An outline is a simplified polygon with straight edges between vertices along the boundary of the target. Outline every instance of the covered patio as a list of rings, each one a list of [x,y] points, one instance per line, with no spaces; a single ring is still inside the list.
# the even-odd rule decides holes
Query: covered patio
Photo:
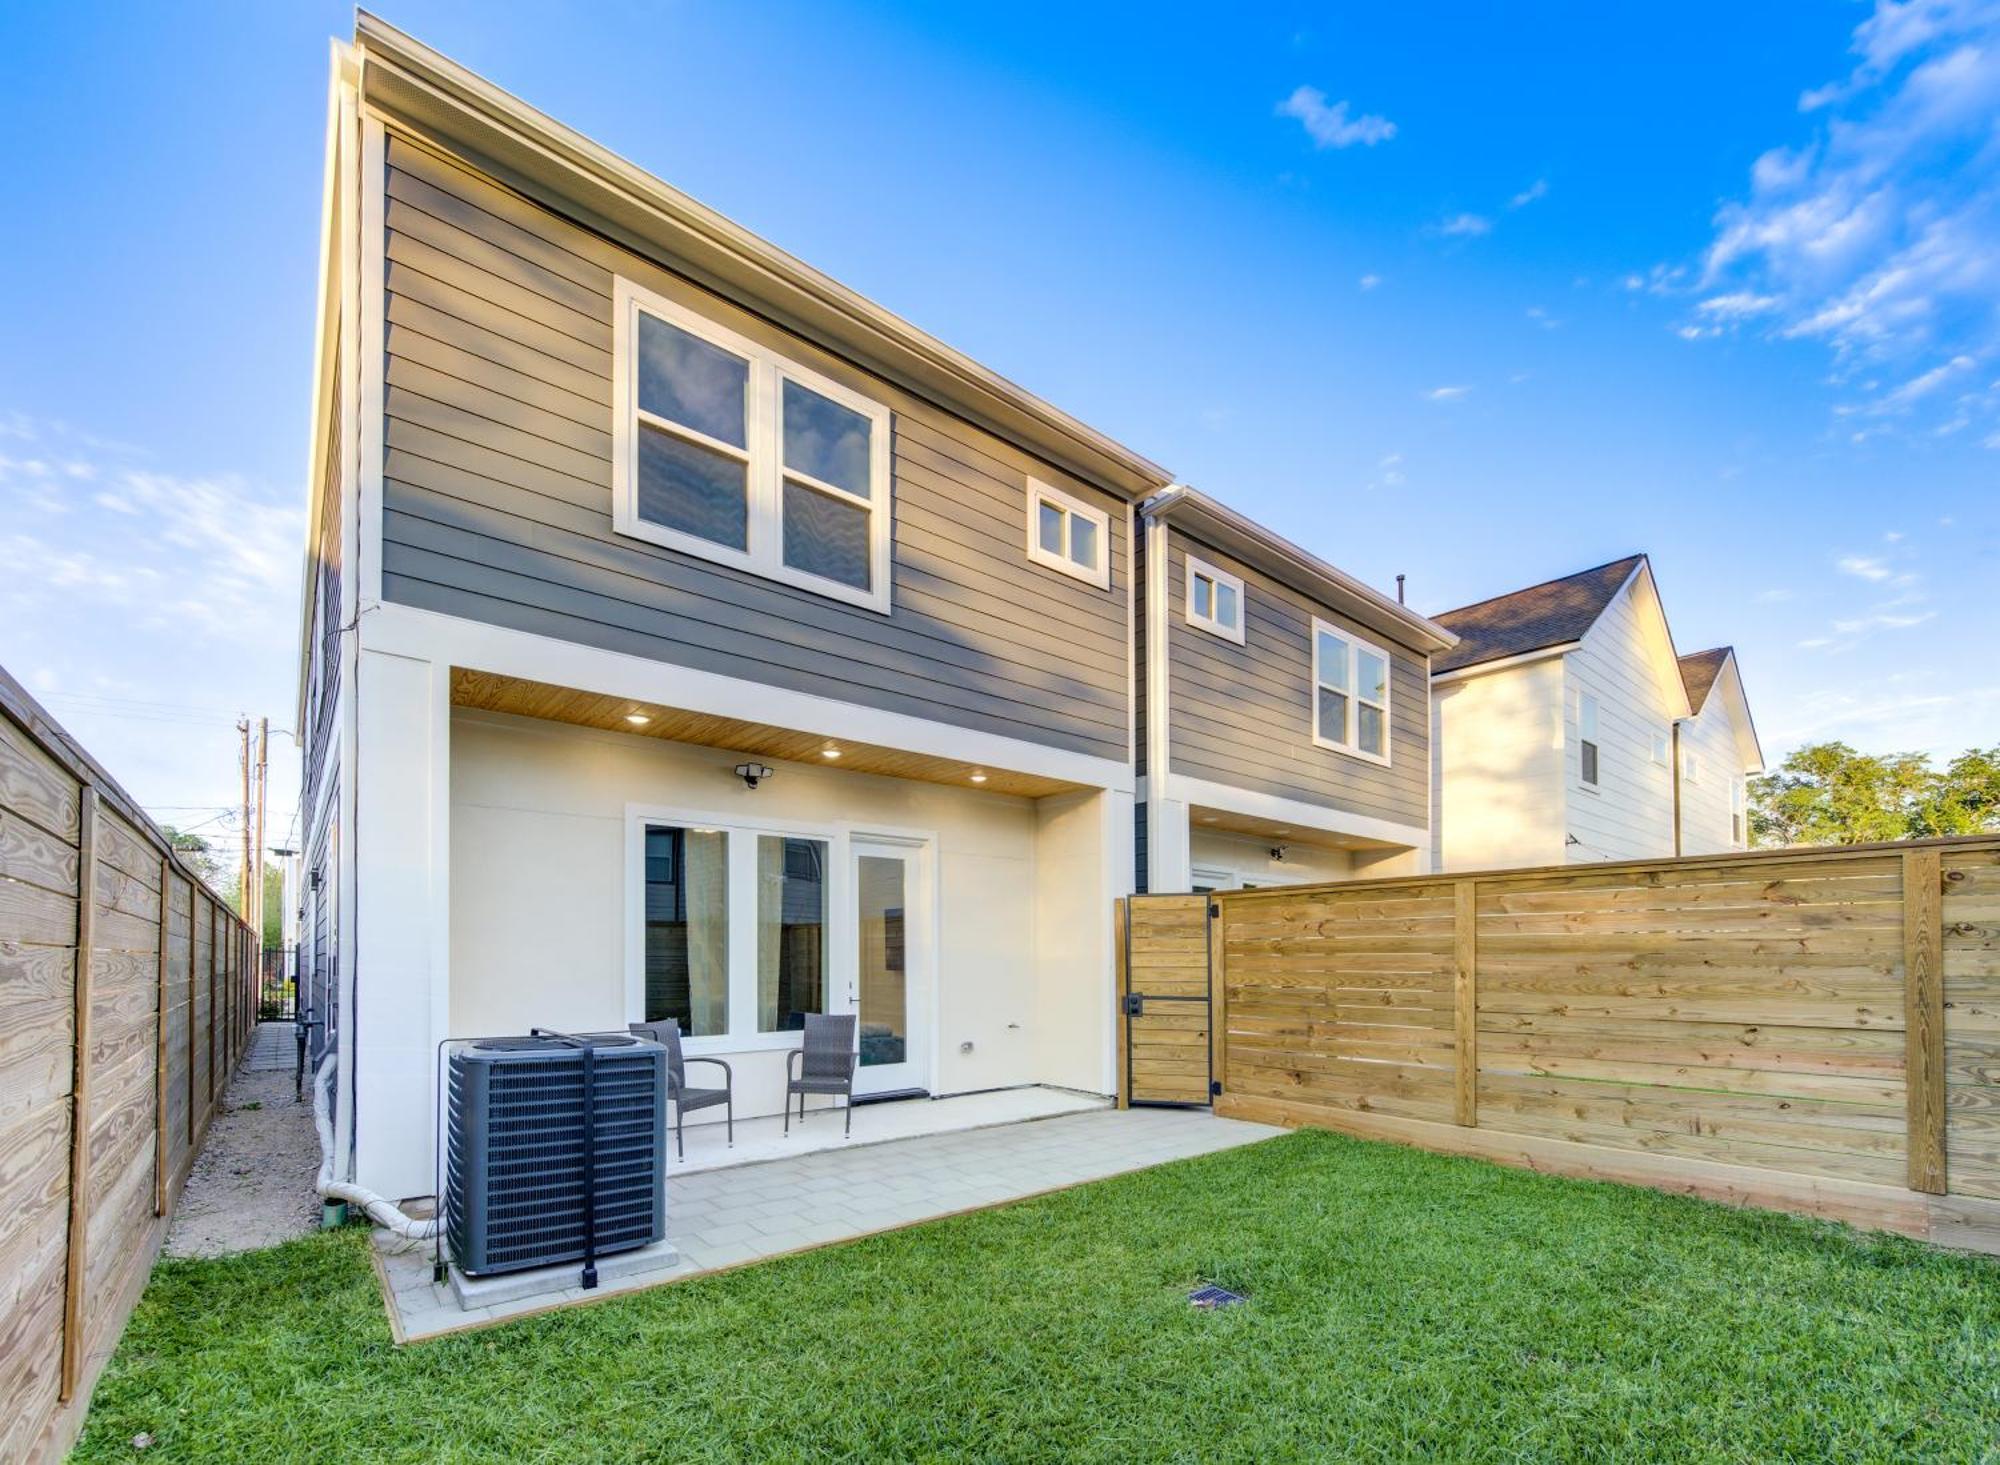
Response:
[[[762,1131],[780,1127],[777,1118],[740,1124],[736,1149],[725,1149],[720,1125],[703,1125],[699,1141],[690,1129],[688,1162],[670,1166],[667,1178],[667,1235],[676,1257],[649,1270],[607,1277],[592,1291],[572,1286],[481,1307],[463,1309],[449,1286],[433,1283],[431,1246],[394,1242],[378,1231],[373,1256],[395,1339],[409,1343],[703,1275],[1263,1140],[1284,1132],[1276,1127],[1215,1117],[1205,1109],[1111,1109],[1102,1102],[1045,1088],[933,1101],[864,1106],[855,1111],[853,1139],[843,1140],[839,1114],[821,1109],[792,1130],[789,1152]]]

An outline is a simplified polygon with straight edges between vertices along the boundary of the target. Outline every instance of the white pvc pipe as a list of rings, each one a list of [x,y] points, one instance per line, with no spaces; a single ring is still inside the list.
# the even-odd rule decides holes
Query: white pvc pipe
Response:
[[[314,1080],[314,1116],[323,1157],[317,1180],[317,1191],[323,1197],[361,1207],[370,1219],[399,1237],[408,1240],[429,1240],[437,1234],[437,1218],[421,1219],[410,1217],[385,1197],[352,1183],[334,1181],[334,1135],[326,1091],[336,1063],[336,1055],[329,1050]]]

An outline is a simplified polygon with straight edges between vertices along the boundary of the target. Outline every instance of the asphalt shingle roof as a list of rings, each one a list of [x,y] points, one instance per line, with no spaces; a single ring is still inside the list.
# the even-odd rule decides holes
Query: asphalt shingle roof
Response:
[[[1731,652],[1730,647],[1720,647],[1688,654],[1677,658],[1691,710],[1699,714],[1721,669]]]
[[[1434,674],[1452,671],[1579,640],[1590,629],[1645,557],[1634,556],[1438,615],[1432,618],[1462,638],[1457,646],[1433,658]]]

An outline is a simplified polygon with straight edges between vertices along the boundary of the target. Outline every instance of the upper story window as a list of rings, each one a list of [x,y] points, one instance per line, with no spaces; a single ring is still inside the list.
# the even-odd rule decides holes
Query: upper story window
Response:
[[[616,531],[885,613],[890,610],[890,409],[621,277],[615,285],[614,374],[614,523]]]
[[[1599,705],[1596,697],[1586,693],[1579,697],[1578,726],[1581,782],[1587,787],[1595,789],[1600,783]]]
[[[1377,762],[1389,764],[1390,660],[1387,653],[1334,626],[1314,620],[1314,743]]]
[[[1664,768],[1670,766],[1670,739],[1668,733],[1656,730],[1652,735],[1651,744],[1651,759],[1654,764]]]
[[[1028,558],[1103,589],[1110,588],[1109,515],[1050,485],[1030,477],[1027,498]]]
[[[1700,762],[1697,752],[1690,748],[1684,748],[1682,756],[1684,782],[1694,784],[1699,782]]]
[[[1186,618],[1189,624],[1240,644],[1244,642],[1244,592],[1241,578],[1188,555],[1186,565]]]
[[[1741,846],[1746,843],[1745,816],[1745,785],[1741,778],[1731,780],[1731,833],[1732,843]]]

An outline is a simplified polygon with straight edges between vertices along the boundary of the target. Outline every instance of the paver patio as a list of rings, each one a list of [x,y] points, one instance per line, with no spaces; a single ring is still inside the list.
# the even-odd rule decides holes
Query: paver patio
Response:
[[[491,1307],[462,1310],[450,1289],[432,1282],[431,1249],[395,1245],[378,1232],[376,1261],[396,1338],[410,1342],[719,1270],[1263,1140],[1284,1132],[1274,1127],[1218,1118],[1202,1110],[1103,1110],[809,1153],[793,1158],[669,1176],[667,1232],[680,1257],[671,1268],[613,1281],[587,1292],[578,1286]],[[815,1122],[831,1130],[836,1122],[822,1116]]]

